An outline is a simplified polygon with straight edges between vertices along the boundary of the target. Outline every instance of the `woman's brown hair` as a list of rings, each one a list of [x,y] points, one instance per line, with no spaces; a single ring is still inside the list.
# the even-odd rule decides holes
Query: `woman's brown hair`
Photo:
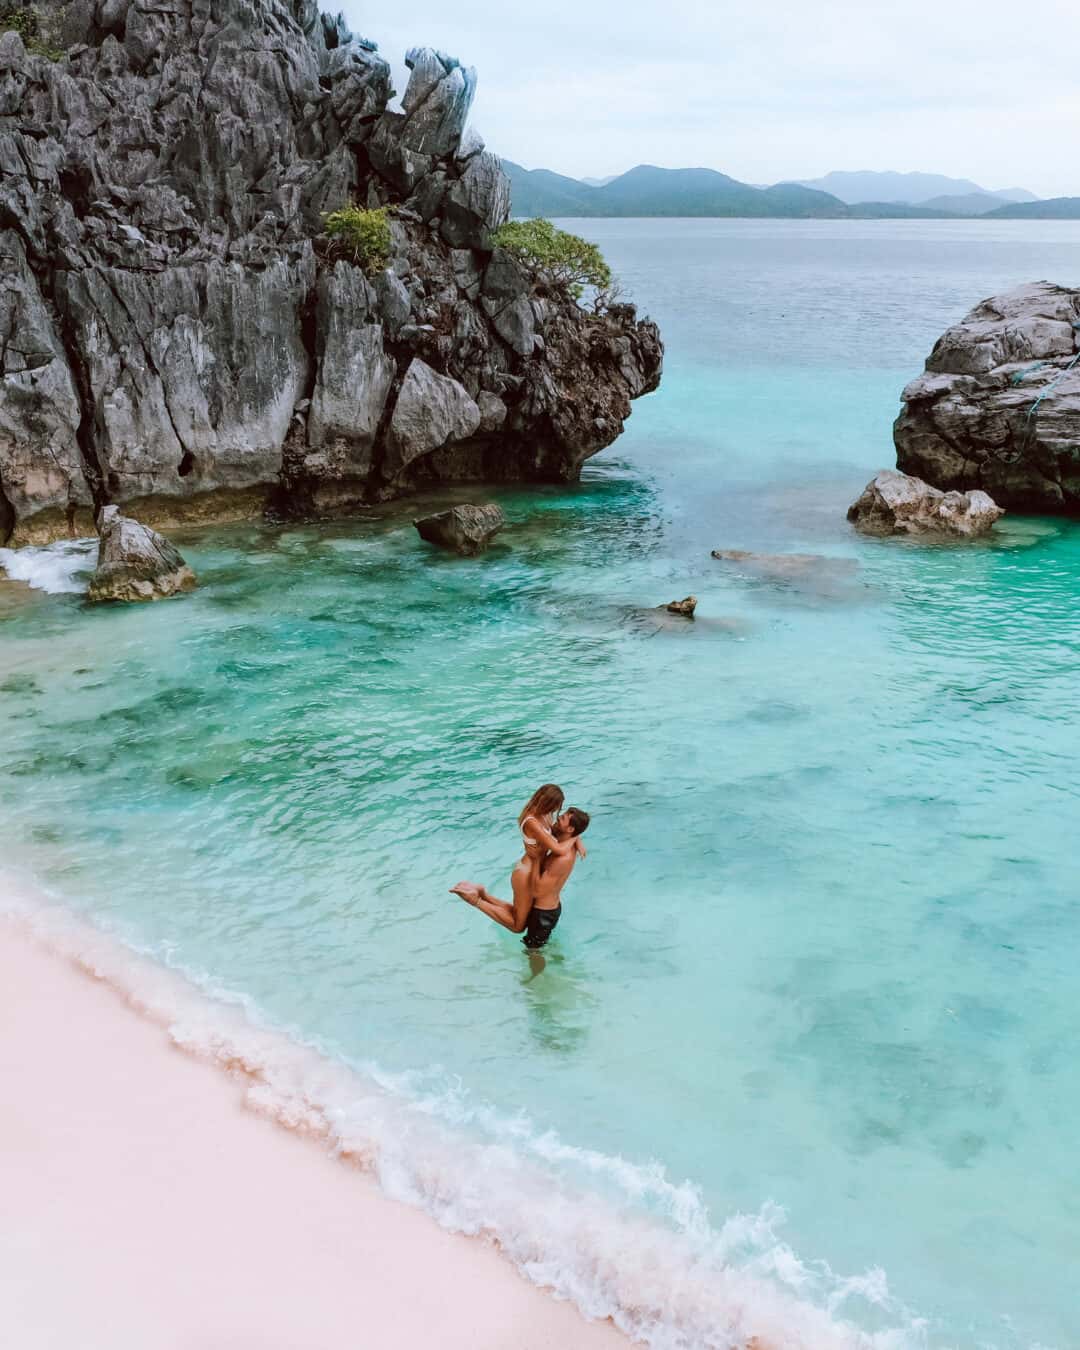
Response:
[[[562,789],[554,784],[543,784],[531,797],[521,812],[518,818],[519,826],[530,816],[535,816],[539,818],[548,817],[561,810],[565,799]]]

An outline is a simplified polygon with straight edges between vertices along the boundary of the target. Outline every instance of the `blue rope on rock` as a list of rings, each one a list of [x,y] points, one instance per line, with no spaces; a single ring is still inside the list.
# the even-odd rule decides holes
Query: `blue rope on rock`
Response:
[[[1010,455],[996,455],[1000,462],[1009,464],[1017,462],[1025,453],[1034,434],[1034,419],[1042,402],[1050,395],[1055,388],[1080,362],[1080,350],[1078,350],[1070,362],[1060,372],[1041,392],[1032,404],[1024,420],[1019,448]],[[1050,364],[1047,360],[1041,360],[1014,375],[1010,382],[1014,387],[1019,386],[1028,375]],[[1072,325],[1074,330],[1080,333],[1080,320],[1075,320]]]

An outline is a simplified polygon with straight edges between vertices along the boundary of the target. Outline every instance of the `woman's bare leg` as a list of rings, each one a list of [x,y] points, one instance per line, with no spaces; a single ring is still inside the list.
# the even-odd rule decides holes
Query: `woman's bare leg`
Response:
[[[483,886],[467,882],[458,883],[451,891],[482,911],[499,924],[516,933],[524,932],[534,899],[534,887],[535,867],[530,863],[527,867],[524,861],[513,870],[511,877],[513,902],[509,903],[491,895]]]

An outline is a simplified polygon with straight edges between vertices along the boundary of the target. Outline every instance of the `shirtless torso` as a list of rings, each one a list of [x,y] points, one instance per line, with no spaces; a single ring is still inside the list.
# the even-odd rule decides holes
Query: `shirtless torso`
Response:
[[[571,808],[556,821],[553,834],[542,831],[547,852],[536,862],[529,848],[512,877],[512,883],[519,880],[519,873],[529,869],[527,885],[513,884],[514,900],[511,904],[491,895],[483,886],[468,882],[460,882],[452,891],[511,931],[524,934],[523,943],[532,949],[544,946],[561,917],[561,893],[579,857],[586,853],[579,837],[590,820],[587,813]],[[522,836],[528,844],[530,831]]]

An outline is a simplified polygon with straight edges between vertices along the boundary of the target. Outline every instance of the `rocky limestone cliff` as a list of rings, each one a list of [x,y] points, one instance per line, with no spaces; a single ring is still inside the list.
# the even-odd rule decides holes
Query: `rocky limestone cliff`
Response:
[[[937,341],[921,375],[903,390],[904,407],[893,428],[898,468],[945,490],[982,489],[1001,505],[1015,510],[1080,514],[1080,292],[1041,281],[982,302]]]
[[[663,350],[657,329],[623,305],[595,317],[558,292],[546,294],[490,236],[510,213],[509,185],[497,158],[465,127],[477,76],[441,52],[414,49],[401,111],[390,111],[390,69],[372,44],[302,0],[47,0],[36,8],[66,55],[57,62],[29,54],[14,31],[0,37],[0,539],[24,542],[91,530],[94,508],[119,502],[155,524],[271,510],[296,515],[337,511],[443,480],[567,480],[620,433],[632,399],[658,384]],[[320,247],[324,215],[350,202],[392,206],[390,265],[373,277]]]

